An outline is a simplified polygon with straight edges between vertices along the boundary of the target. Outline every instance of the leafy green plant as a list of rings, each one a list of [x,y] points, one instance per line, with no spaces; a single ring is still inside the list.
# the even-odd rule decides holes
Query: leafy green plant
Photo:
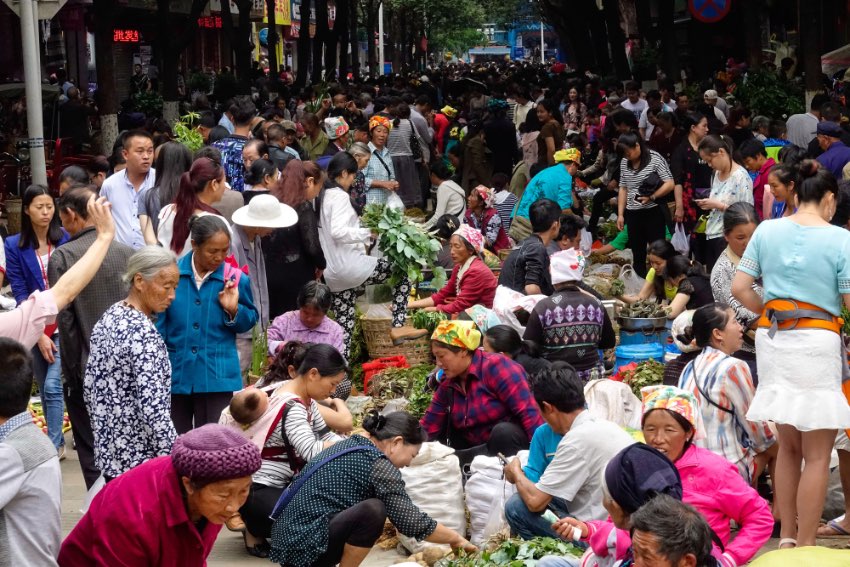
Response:
[[[533,567],[537,564],[537,560],[547,555],[572,556],[580,559],[584,552],[572,544],[565,541],[553,538],[535,538],[531,540],[512,539],[506,540],[493,550],[487,550],[472,554],[466,554],[459,551],[457,556],[450,556],[436,563],[436,567],[484,567],[497,566],[520,567]]]
[[[137,109],[149,117],[155,116],[159,117],[162,115],[163,105],[163,97],[154,91],[137,93],[134,97],[134,101]]]
[[[203,136],[196,128],[196,123],[200,117],[199,113],[190,112],[174,122],[173,129],[176,140],[186,146],[193,153],[204,146]]]
[[[634,394],[641,399],[641,389],[646,386],[662,384],[665,364],[651,359],[647,361],[639,363],[631,363],[621,368],[618,373],[618,377],[631,388]]]
[[[447,318],[446,314],[442,312],[429,312],[421,309],[414,312],[411,317],[414,328],[427,330],[429,335],[433,333],[440,321],[446,320]]]
[[[420,228],[405,218],[400,210],[378,205],[367,205],[362,218],[363,225],[379,234],[378,247],[389,261],[392,268],[390,283],[396,285],[406,277],[414,284],[422,280],[422,270],[431,268],[433,275],[432,286],[437,289],[442,288],[446,281],[446,271],[436,264],[437,255],[441,248],[439,241],[432,238]]]
[[[805,112],[804,92],[797,84],[782,79],[774,73],[767,71],[754,71],[747,74],[747,81],[739,85],[735,92],[736,97],[744,106],[752,111],[754,115],[763,115],[768,117],[785,119],[790,115]]]
[[[305,108],[306,112],[316,114],[321,108],[321,101],[329,97],[329,87],[327,82],[323,82],[314,86],[314,91],[317,95],[315,102],[311,101],[306,101]]]

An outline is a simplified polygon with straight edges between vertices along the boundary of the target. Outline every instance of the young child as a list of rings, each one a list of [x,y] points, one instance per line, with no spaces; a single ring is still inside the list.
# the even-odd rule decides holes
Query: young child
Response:
[[[243,430],[246,429],[263,416],[268,409],[269,405],[269,395],[263,390],[255,388],[247,388],[234,394],[229,406],[230,414],[234,421],[242,426]]]

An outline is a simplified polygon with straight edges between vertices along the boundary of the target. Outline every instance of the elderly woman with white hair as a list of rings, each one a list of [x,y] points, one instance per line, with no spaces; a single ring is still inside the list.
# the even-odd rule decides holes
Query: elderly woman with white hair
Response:
[[[355,142],[348,148],[347,152],[355,158],[358,168],[355,178],[349,189],[349,193],[352,205],[358,215],[362,214],[364,208],[366,204],[366,193],[368,189],[366,182],[365,170],[371,158],[371,151],[367,144],[360,142]]]
[[[128,297],[107,309],[92,331],[90,353],[84,380],[84,397],[91,419],[94,436],[95,462],[105,479],[109,481],[149,459],[168,454],[177,435],[171,417],[171,367],[165,342],[150,318],[166,310],[175,297],[179,274],[174,253],[159,246],[146,246],[134,253],[129,259],[124,279],[130,286]]]
[[[543,358],[551,362],[562,361],[572,365],[584,383],[603,377],[604,365],[599,355],[599,349],[609,349],[615,346],[616,338],[611,321],[605,308],[599,299],[579,287],[586,261],[580,250],[570,249],[554,253],[550,259],[550,270],[555,293],[537,303],[529,318],[523,338],[540,344]]]

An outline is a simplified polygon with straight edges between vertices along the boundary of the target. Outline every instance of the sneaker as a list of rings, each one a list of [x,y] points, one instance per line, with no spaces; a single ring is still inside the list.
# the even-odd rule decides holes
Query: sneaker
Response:
[[[66,449],[64,445],[63,445],[58,448],[57,453],[58,451],[59,460],[62,461],[66,459]]]

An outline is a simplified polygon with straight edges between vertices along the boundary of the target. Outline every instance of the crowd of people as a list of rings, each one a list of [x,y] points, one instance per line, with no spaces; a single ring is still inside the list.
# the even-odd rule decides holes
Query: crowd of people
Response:
[[[657,90],[527,67],[509,72],[492,67],[483,84],[469,79],[461,89],[430,74],[386,84],[332,85],[328,95],[281,96],[263,105],[241,95],[214,109],[203,94],[193,100],[204,145],[192,154],[164,125],[122,132],[105,173],[72,166],[59,176],[59,198],[37,184],[24,191],[21,233],[6,239],[3,274],[19,307],[0,316],[0,437],[1,517],[0,554],[16,565],[203,565],[223,524],[243,534],[246,552],[287,566],[360,565],[389,520],[404,535],[474,552],[473,544],[415,507],[400,474],[427,440],[451,446],[463,467],[480,455],[510,457],[529,450],[528,466],[513,458],[503,470],[517,492],[505,503],[505,521],[519,537],[551,536],[581,543],[600,565],[745,565],[777,531],[783,548],[813,546],[817,537],[850,532],[850,514],[820,526],[831,450],[838,448],[850,510],[850,406],[841,389],[848,359],[841,337],[843,305],[850,308],[850,185],[850,154],[840,106],[822,94],[811,100],[811,112],[782,121],[757,118],[709,88],[698,103],[661,80]],[[596,254],[629,248],[643,287],[625,302],[654,298],[665,304],[680,357],[666,366],[664,384],[644,389],[639,434],[588,409],[587,386],[608,380],[602,352],[618,343],[603,297],[582,281],[603,218],[621,233]],[[405,412],[366,415],[359,431],[345,402],[354,388],[350,358],[358,298],[365,286],[391,281],[392,326],[401,327],[412,309],[446,314],[429,338],[437,370],[431,378],[432,400],[420,421]],[[440,244],[438,263],[451,272],[446,285],[422,297],[375,248],[380,236],[360,221],[369,204],[405,209]],[[86,486],[97,493],[84,517],[62,542],[59,512],[66,409]],[[27,409],[35,376],[49,435],[38,433]],[[257,358],[271,360],[258,383],[244,387]],[[548,557],[544,565],[580,565],[573,557]],[[772,486],[772,505],[756,490],[767,478]],[[510,318],[496,303],[510,296]]]

